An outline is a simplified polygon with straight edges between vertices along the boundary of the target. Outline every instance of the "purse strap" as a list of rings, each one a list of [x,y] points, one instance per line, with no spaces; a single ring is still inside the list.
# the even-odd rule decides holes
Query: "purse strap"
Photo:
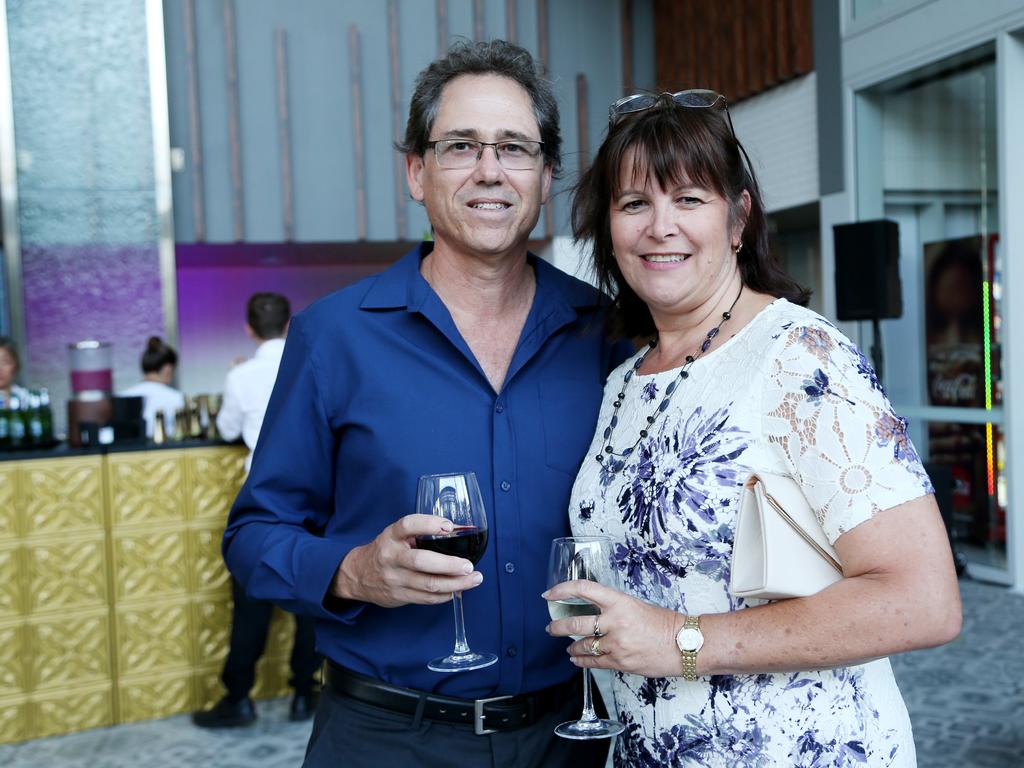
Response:
[[[843,571],[840,563],[804,530],[775,499],[764,487],[763,491],[764,497],[786,523],[802,538],[832,567],[842,576]]]

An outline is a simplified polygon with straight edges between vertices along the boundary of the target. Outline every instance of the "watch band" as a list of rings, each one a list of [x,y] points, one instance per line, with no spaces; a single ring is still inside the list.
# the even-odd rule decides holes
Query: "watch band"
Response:
[[[697,656],[697,651],[689,651],[681,650],[681,660],[682,676],[684,680],[691,681],[696,681],[698,678],[696,670]],[[687,615],[683,624],[682,629],[695,629],[700,630],[699,623],[699,616]]]

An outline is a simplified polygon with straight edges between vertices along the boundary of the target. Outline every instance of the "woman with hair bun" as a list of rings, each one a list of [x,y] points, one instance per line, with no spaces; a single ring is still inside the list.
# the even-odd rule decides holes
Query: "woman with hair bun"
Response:
[[[140,396],[144,398],[143,408],[147,437],[153,436],[156,412],[163,411],[166,431],[169,435],[174,429],[175,411],[185,407],[185,399],[181,392],[169,385],[173,380],[178,359],[176,351],[157,336],[149,338],[141,359],[141,366],[144,376],[141,382],[120,392],[120,396]]]

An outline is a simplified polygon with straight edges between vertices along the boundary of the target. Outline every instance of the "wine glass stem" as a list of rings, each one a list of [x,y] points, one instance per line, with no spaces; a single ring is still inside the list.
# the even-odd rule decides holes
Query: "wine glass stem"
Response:
[[[599,721],[593,707],[591,691],[591,682],[590,669],[584,666],[583,671],[583,692],[584,696],[583,709],[579,722],[584,723],[589,723]]]
[[[463,655],[471,653],[466,637],[463,610],[463,604],[461,592],[453,592],[453,605],[456,635],[455,639],[454,652],[455,655]]]

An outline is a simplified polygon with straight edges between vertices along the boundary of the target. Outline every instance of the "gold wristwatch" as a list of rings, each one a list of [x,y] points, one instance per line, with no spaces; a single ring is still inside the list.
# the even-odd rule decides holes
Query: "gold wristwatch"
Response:
[[[696,681],[698,677],[696,671],[697,655],[704,643],[704,637],[700,628],[699,616],[686,616],[682,627],[676,634],[676,643],[681,654],[682,678],[688,681]]]

